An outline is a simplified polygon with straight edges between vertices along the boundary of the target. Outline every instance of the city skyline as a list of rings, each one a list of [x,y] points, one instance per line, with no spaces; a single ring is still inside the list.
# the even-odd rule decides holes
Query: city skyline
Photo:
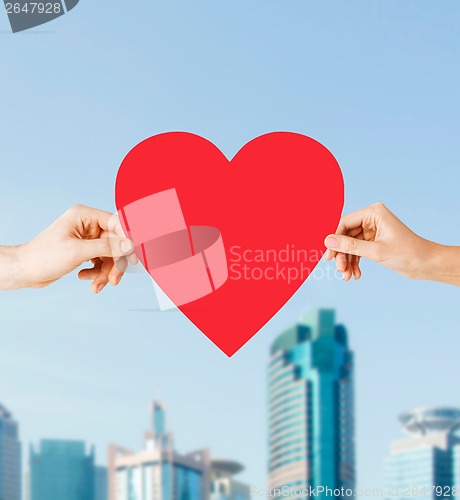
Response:
[[[340,324],[333,328],[335,315],[335,310],[309,308],[301,317],[296,326],[288,330],[278,334],[273,341],[270,350],[270,354],[272,357],[272,363],[275,363],[274,368],[278,369],[282,366],[278,364],[281,362],[289,364],[289,359],[296,360],[295,363],[300,363],[297,368],[292,368],[292,373],[299,377],[302,372],[304,375],[309,372],[307,368],[309,356],[314,359],[313,353],[305,357],[306,352],[304,346],[313,340],[312,339],[333,333],[332,337],[344,350],[337,359],[341,359],[344,364],[339,370],[341,374],[350,377],[350,383],[342,387],[347,389],[342,395],[343,397],[346,393],[353,400],[352,394],[353,390],[352,378],[352,372],[353,360],[352,353],[348,351],[347,330]],[[159,403],[154,403],[152,407],[152,430],[150,436],[156,439],[160,436],[167,441],[169,439],[168,435],[165,431],[165,418],[163,410],[163,406]],[[354,450],[350,450],[352,451],[349,467],[348,485],[353,484],[354,469],[353,460]],[[329,357],[325,354],[329,349],[323,341],[322,348],[325,352],[319,358],[323,357],[323,361]],[[11,419],[11,413],[2,406],[3,411],[3,415]],[[128,457],[134,453],[125,449],[120,448]],[[54,441],[69,442],[69,440],[62,439],[60,440],[44,440],[45,443]],[[352,422],[348,418],[348,429],[353,428]],[[270,485],[272,489],[280,486],[275,483]],[[353,402],[350,407],[345,406],[352,413]],[[310,387],[310,398],[313,399],[312,392]],[[185,441],[187,437],[187,431],[184,434]],[[457,475],[460,479],[460,470]],[[290,368],[287,373],[291,373]],[[99,452],[99,456],[104,455]],[[347,446],[349,447],[350,440]],[[145,436],[148,438],[149,434]]]
[[[107,448],[108,467],[97,465],[95,446],[89,446],[82,440],[57,439],[43,438],[37,446],[30,443],[27,468],[23,471],[13,444],[20,450],[21,443],[17,440],[18,424],[12,418],[12,414],[0,403],[0,488],[0,500],[56,500],[63,498],[69,500],[249,500],[250,486],[233,477],[244,470],[244,466],[235,460],[212,458],[208,448],[181,455],[176,451],[174,436],[166,427],[166,405],[153,400],[150,405],[150,428],[144,435],[144,449],[138,453],[110,443]],[[5,478],[10,480],[5,487]]]
[[[269,463],[268,478],[270,490],[288,486],[294,490],[308,486],[353,489],[355,485],[354,440],[353,355],[348,348],[347,332],[344,326],[335,323],[335,310],[311,309],[305,313],[297,325],[279,335],[271,346],[268,395],[269,399]],[[107,500],[217,500],[221,499],[245,500],[249,499],[249,485],[233,480],[233,475],[244,470],[238,462],[212,459],[208,448],[181,455],[176,451],[174,436],[168,429],[166,423],[166,405],[153,400],[150,407],[150,426],[144,437],[144,448],[137,453],[112,443],[108,448]],[[55,493],[77,500],[96,500],[96,471],[101,472],[104,468],[96,466],[94,446],[86,453],[84,441],[41,439],[38,449],[31,445],[29,455],[28,483],[30,500],[52,500]]]

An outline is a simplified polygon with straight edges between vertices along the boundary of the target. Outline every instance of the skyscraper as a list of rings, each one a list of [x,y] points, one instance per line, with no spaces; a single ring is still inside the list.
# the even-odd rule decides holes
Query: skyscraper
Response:
[[[136,453],[114,445],[109,446],[109,500],[210,500],[210,495],[212,500],[249,500],[249,486],[234,479],[233,477],[244,468],[239,464],[229,460],[211,460],[209,450],[202,450],[186,454],[180,454],[174,449],[173,434],[166,431],[165,407],[162,403],[152,402],[150,430],[145,435],[144,449]]]
[[[144,448],[141,452],[135,453],[112,444],[109,448],[109,500],[207,500],[209,495],[210,481],[209,473],[210,467],[210,459],[208,449],[182,455],[174,451],[173,434],[166,432],[165,411],[164,405],[154,401],[151,406],[151,420],[150,431],[145,434]]]
[[[306,496],[295,492],[304,488],[321,486],[325,488],[355,488],[353,388],[353,356],[348,347],[347,333],[344,327],[336,324],[334,310],[310,310],[297,325],[280,335],[272,345],[269,369],[268,394],[269,398],[269,489],[290,488],[292,496]]]
[[[456,434],[460,428],[460,410],[453,408],[420,408],[405,413],[400,416],[400,420],[410,437],[392,442],[390,454],[385,462],[385,478],[386,488],[391,489],[391,497],[395,499],[400,498],[411,498],[415,496],[420,499],[428,499],[451,498],[459,494],[453,494],[452,488],[460,489],[460,437]],[[417,488],[416,495],[414,488]]]
[[[21,447],[18,436],[18,424],[13,419],[12,415],[5,407],[0,404],[0,500],[21,500]]]
[[[95,492],[95,459],[94,448],[86,455],[85,443],[78,441],[48,440],[42,440],[38,452],[31,446],[30,453],[30,500],[94,500]]]

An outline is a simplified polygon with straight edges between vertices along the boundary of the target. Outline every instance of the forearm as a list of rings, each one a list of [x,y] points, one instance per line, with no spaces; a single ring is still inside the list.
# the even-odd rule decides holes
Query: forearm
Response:
[[[427,259],[424,279],[440,282],[457,286],[460,286],[460,246],[447,246],[438,244],[434,244],[431,254],[431,257]]]
[[[25,286],[24,274],[21,259],[21,246],[6,247],[0,246],[0,290],[9,290],[21,288]]]

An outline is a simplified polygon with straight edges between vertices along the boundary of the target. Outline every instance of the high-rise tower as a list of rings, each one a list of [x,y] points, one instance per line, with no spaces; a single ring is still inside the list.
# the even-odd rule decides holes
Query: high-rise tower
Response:
[[[344,327],[335,323],[335,314],[333,310],[310,310],[302,319],[300,323],[279,336],[272,345],[268,384],[269,404],[269,489],[290,488],[292,496],[296,496],[294,491],[309,487],[340,488],[353,489],[355,484],[353,392],[353,356],[348,347],[347,333]]]

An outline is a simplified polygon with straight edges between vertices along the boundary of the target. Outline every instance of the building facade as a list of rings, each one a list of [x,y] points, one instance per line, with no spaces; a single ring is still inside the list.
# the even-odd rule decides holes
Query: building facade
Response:
[[[428,499],[451,498],[460,494],[460,440],[458,433],[460,426],[460,410],[453,408],[420,408],[402,414],[400,420],[409,437],[392,442],[390,453],[385,462],[385,484],[387,491],[391,493],[393,499],[413,498],[415,494],[420,499]]]
[[[296,490],[313,487],[354,489],[355,483],[354,417],[353,405],[353,356],[348,347],[347,332],[343,326],[335,324],[335,314],[333,310],[312,310],[305,314],[299,324],[279,336],[272,345],[269,369],[268,391],[269,407],[269,489],[274,492],[282,488],[291,490],[290,496],[296,497]]]
[[[0,500],[21,500],[21,446],[18,435],[18,425],[9,411],[5,407],[0,404]]]
[[[59,499],[72,500],[94,500],[95,494],[95,456],[93,447],[87,455],[84,442],[76,441],[52,440],[42,440],[37,451],[31,446],[30,453],[30,500],[55,500]]]
[[[210,481],[209,473],[210,469],[210,459],[208,450],[203,450],[183,455],[174,451],[173,435],[166,432],[165,411],[164,405],[154,401],[151,406],[151,420],[150,431],[145,434],[143,451],[136,453],[114,445],[109,446],[108,464],[109,468],[109,500],[207,500]]]
[[[242,466],[234,462],[226,460],[211,460],[209,450],[201,450],[186,454],[179,454],[174,447],[173,434],[166,431],[166,417],[164,404],[153,402],[151,406],[150,430],[145,434],[143,451],[135,452],[113,445],[109,446],[109,500],[210,500],[210,496],[215,500],[249,500],[249,486],[235,480],[233,476],[242,470]]]
[[[95,493],[94,500],[108,500],[108,472],[106,467],[96,466],[95,471],[94,479]]]

